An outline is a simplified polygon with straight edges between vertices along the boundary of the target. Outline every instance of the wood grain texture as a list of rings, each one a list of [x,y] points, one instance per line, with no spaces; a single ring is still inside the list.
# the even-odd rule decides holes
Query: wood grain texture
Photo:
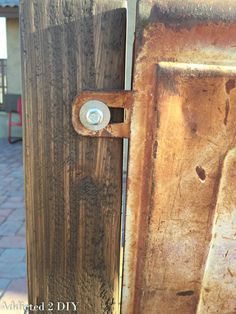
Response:
[[[118,313],[120,229],[121,199],[122,146],[122,139],[87,138],[78,135],[73,129],[71,115],[73,98],[84,89],[124,89],[124,67],[126,12],[121,1],[57,0],[46,0],[40,1],[22,0],[20,10],[23,69],[24,109],[25,184],[26,188],[28,267],[29,304],[36,304],[54,302],[79,302],[78,313],[86,314],[93,313]]]

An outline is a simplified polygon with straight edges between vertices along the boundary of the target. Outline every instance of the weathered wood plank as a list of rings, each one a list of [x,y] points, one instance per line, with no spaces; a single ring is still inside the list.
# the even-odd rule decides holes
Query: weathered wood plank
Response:
[[[23,67],[24,110],[25,124],[24,130],[26,189],[29,304],[35,304],[54,302],[79,302],[79,313],[118,313],[121,188],[122,156],[122,139],[85,138],[78,135],[73,128],[71,118],[72,101],[78,93],[85,89],[124,89],[124,67],[126,12],[121,1],[44,0],[40,1],[22,0],[20,9]]]
[[[141,0],[139,4],[134,79],[134,102],[131,118],[130,151],[126,228],[126,239],[124,269],[124,280],[122,313],[170,314],[175,313],[187,314],[196,313],[199,302],[203,301],[201,292],[204,284],[203,276],[208,254],[211,261],[213,254],[209,250],[220,183],[225,173],[222,169],[224,159],[228,152],[235,147],[236,93],[236,60],[234,48],[236,43],[235,3],[230,7],[219,5],[220,1],[187,1]],[[224,300],[219,300],[217,305],[212,304],[217,301],[216,294],[205,293],[209,304],[199,308],[199,313],[205,314],[205,308],[221,308],[221,304],[230,304],[229,310],[236,308],[235,296],[235,279],[230,277],[230,285],[222,284],[220,293]],[[225,227],[232,231],[235,226],[232,216],[224,220]],[[214,283],[212,278],[209,284],[212,288]],[[205,273],[205,284],[209,280]]]

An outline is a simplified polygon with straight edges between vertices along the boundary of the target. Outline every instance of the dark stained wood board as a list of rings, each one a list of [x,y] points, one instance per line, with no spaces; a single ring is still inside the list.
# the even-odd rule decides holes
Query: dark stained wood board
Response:
[[[46,0],[40,1],[22,0],[20,10],[23,74],[24,125],[24,151],[27,223],[27,240],[29,304],[76,301],[80,303],[78,313],[118,313],[119,283],[121,196],[122,156],[122,139],[91,138],[79,136],[73,128],[71,118],[72,103],[77,94],[83,90],[119,90],[124,88],[124,72],[126,17],[126,10],[123,6],[123,1],[112,1]]]

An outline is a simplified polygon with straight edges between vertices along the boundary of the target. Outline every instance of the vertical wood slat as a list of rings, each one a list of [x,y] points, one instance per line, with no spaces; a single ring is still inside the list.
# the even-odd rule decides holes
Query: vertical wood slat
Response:
[[[33,1],[22,0],[20,10],[23,70],[24,128],[24,150],[27,222],[28,280],[30,305],[51,302],[79,302],[78,313],[118,313],[121,194],[122,158],[122,139],[85,138],[77,135],[72,126],[71,117],[71,105],[74,98],[82,89],[124,89],[124,68],[126,13],[122,1],[56,0]]]

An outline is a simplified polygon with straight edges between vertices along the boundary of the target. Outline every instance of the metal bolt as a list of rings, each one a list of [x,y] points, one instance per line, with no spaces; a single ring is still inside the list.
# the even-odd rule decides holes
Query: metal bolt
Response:
[[[89,130],[96,131],[98,131],[104,129],[109,124],[111,116],[109,108],[106,104],[98,100],[89,100],[81,106],[80,113],[80,121],[83,126]]]
[[[94,109],[89,109],[86,115],[86,118],[89,124],[93,125],[97,125],[102,123],[104,117],[103,113],[100,109],[96,108],[92,108]]]

